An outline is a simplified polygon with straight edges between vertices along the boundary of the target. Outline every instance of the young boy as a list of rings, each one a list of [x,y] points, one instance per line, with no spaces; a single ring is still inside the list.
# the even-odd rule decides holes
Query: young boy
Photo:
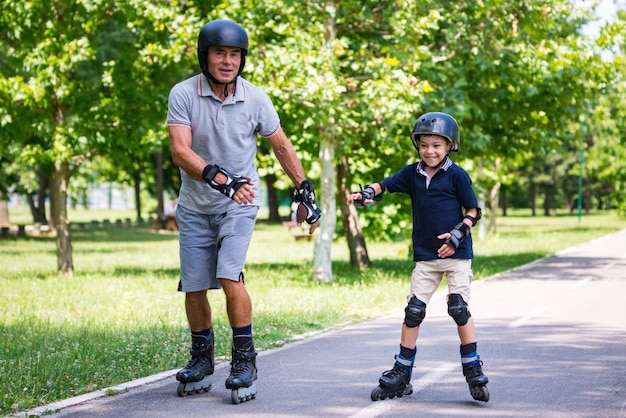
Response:
[[[427,304],[446,274],[449,292],[447,299],[448,313],[456,323],[461,344],[460,348],[463,372],[474,399],[487,402],[490,396],[486,386],[488,379],[482,372],[482,363],[478,354],[474,322],[467,305],[470,294],[470,283],[472,278],[471,261],[473,254],[470,230],[482,216],[468,173],[452,162],[448,155],[452,151],[457,152],[459,147],[459,126],[452,116],[439,112],[431,112],[420,116],[412,131],[411,139],[420,156],[421,161],[409,165],[394,175],[349,196],[349,203],[361,206],[380,200],[385,191],[392,193],[401,192],[409,195],[412,203],[413,223],[412,240],[415,265],[401,334],[400,351],[396,356],[393,368],[383,373],[376,388],[371,393],[372,401],[412,394],[410,382],[420,324],[425,317]]]

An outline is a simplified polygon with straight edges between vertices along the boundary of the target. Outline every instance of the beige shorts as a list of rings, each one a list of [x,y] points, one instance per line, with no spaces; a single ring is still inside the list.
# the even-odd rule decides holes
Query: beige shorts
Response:
[[[466,303],[469,303],[470,293],[470,285],[473,275],[470,259],[456,259],[446,258],[434,260],[417,262],[412,274],[411,289],[410,293],[407,298],[407,301],[415,297],[427,304],[434,293],[438,288],[445,274],[448,285],[448,294],[455,293],[461,295]]]

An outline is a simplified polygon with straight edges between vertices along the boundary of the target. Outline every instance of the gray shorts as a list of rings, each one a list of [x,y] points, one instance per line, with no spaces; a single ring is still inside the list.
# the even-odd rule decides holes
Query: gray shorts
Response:
[[[207,215],[195,212],[178,205],[176,212],[177,221],[179,229],[180,273],[179,291],[190,292],[221,288],[218,279],[239,280],[243,270],[247,253],[259,208],[251,205],[242,205],[226,213],[217,215]]]

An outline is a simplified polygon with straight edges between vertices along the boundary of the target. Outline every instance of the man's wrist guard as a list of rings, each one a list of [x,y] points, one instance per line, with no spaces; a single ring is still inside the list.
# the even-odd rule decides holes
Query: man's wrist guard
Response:
[[[321,217],[321,211],[316,204],[314,188],[313,183],[309,180],[304,180],[300,185],[300,187],[295,190],[294,199],[297,205],[296,212],[296,220],[300,223],[305,221],[309,224],[315,224]]]
[[[455,250],[459,247],[462,242],[469,236],[470,232],[470,226],[464,223],[465,222],[460,222],[449,232],[451,236],[444,241],[444,244],[447,244],[453,246]]]
[[[478,207],[477,210],[477,216],[475,217],[473,217],[469,215],[465,215],[464,219],[467,219],[471,221],[472,222],[472,226],[475,226],[482,216],[482,211],[480,207]]]
[[[202,176],[205,182],[209,184],[214,189],[232,199],[234,195],[244,184],[249,183],[249,178],[238,175],[235,175],[216,165],[212,165],[208,164],[203,170]],[[215,181],[215,177],[219,172],[226,176],[227,180],[224,184],[220,184]]]
[[[360,207],[365,206],[364,201],[369,200],[378,201],[382,201],[382,193],[377,196],[375,190],[371,185],[367,185],[364,187],[359,184],[362,199],[354,201],[355,206]]]

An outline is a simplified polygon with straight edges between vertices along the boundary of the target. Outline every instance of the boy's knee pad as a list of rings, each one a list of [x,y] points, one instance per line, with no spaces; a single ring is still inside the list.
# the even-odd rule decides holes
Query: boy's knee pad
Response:
[[[419,326],[425,317],[426,311],[426,304],[415,297],[412,297],[409,302],[405,309],[405,316],[404,323],[407,327],[412,328]]]
[[[461,326],[466,325],[471,315],[467,307],[467,303],[465,302],[460,294],[450,294],[448,298],[448,314],[453,318],[457,325]]]

